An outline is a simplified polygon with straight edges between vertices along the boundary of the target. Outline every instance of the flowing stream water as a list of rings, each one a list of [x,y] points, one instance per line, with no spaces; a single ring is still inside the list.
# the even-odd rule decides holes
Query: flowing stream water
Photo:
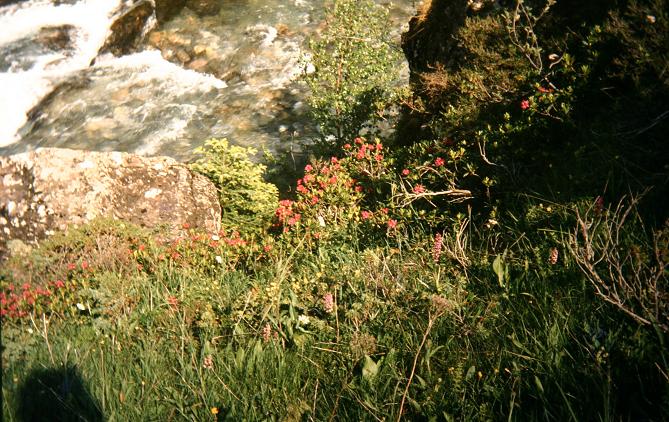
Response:
[[[203,18],[186,8],[170,20],[158,26],[154,15],[148,19],[144,28],[144,40],[134,52],[119,57],[98,52],[109,37],[113,20],[135,5],[132,0],[28,0],[0,7],[0,156],[47,146],[106,151],[123,151],[149,155],[165,155],[184,160],[191,159],[193,149],[211,137],[226,137],[236,144],[280,151],[296,139],[307,139],[315,134],[305,104],[306,88],[300,77],[305,67],[307,40],[322,28],[326,0],[221,0],[220,13]],[[399,36],[414,11],[414,0],[397,0],[381,3],[390,9],[392,24],[388,29],[399,45]]]

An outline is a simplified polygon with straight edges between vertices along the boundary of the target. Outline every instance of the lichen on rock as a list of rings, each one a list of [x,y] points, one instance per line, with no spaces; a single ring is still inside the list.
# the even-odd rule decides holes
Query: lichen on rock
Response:
[[[187,166],[167,157],[145,157],[119,152],[97,152],[52,148],[42,148],[35,151],[0,158],[0,257],[7,254],[9,241],[16,240],[32,244],[70,226],[80,226],[100,217],[114,218],[150,228],[162,227],[168,237],[178,237],[185,226],[216,232],[220,227],[221,211],[216,188],[206,177],[192,172]]]

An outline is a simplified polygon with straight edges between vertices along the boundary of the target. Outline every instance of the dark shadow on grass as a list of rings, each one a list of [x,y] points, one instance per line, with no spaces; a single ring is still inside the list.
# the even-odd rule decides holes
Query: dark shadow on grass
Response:
[[[31,372],[19,389],[17,416],[22,421],[100,421],[104,420],[99,404],[89,391],[77,368],[70,366],[68,367],[37,369]]]

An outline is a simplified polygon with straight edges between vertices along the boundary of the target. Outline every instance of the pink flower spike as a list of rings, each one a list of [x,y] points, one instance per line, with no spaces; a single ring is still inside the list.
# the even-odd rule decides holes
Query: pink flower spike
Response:
[[[326,313],[332,313],[334,310],[334,299],[332,294],[330,293],[326,293],[323,297],[323,301],[324,309]]]

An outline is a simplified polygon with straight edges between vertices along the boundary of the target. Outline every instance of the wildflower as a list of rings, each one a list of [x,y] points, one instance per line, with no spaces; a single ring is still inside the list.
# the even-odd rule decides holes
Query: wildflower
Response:
[[[439,260],[441,255],[442,250],[443,240],[441,233],[437,233],[435,237],[432,253],[433,253],[433,259],[436,264]]]
[[[377,143],[379,144],[376,144],[376,149],[377,151],[381,151],[383,149],[383,145],[381,143]]]
[[[440,167],[444,165],[445,164],[445,160],[443,158],[439,157],[437,157],[434,162],[434,164],[436,167]]]
[[[327,181],[331,184],[336,184],[338,179],[337,178],[336,176],[333,176]]]
[[[372,214],[370,211],[364,210],[362,211],[361,212],[361,218],[364,220],[371,218]]]
[[[167,298],[167,302],[171,309],[177,309],[179,305],[179,299],[174,296],[168,296]]]
[[[361,147],[356,155],[356,157],[358,160],[362,160],[365,156],[366,152],[366,150],[363,145],[363,147]]]
[[[211,236],[211,239],[214,241],[219,241],[220,239],[221,238],[217,235],[215,234]]]
[[[522,99],[520,106],[522,110],[526,110],[530,107],[530,103],[529,100],[525,99],[523,101]]]
[[[215,260],[217,263],[222,265],[223,264],[223,260],[222,257],[217,255],[216,257],[215,255]]]
[[[551,265],[555,265],[557,262],[559,257],[559,253],[557,248],[551,248],[549,256],[549,262]]]
[[[595,213],[599,215],[600,214],[603,212],[604,206],[604,201],[602,197],[601,196],[597,196],[597,197],[595,200],[594,209]]]
[[[76,269],[76,264],[72,263],[68,263],[67,266],[68,271],[72,271]]]
[[[375,157],[374,157],[377,162],[379,162],[383,160],[383,155],[381,154],[376,154]]]
[[[190,228],[190,224],[186,222],[187,223],[183,223],[182,226],[182,228],[187,230],[188,229]]]
[[[87,261],[83,261],[81,264],[82,271],[83,270],[85,270],[89,268],[89,265]]]
[[[338,162],[338,158],[336,157],[331,157],[331,160],[330,160],[332,164],[337,164]]]
[[[56,280],[53,284],[55,288],[60,289],[58,288],[63,288],[65,285],[65,283],[61,280]]]
[[[393,219],[389,219],[387,222],[387,227],[390,229],[395,229],[397,225],[397,220]]]
[[[332,313],[334,310],[334,299],[332,294],[330,293],[326,293],[323,297],[323,303],[324,309],[326,313]]]
[[[205,357],[203,361],[203,368],[208,370],[213,369],[213,359],[211,355],[209,355]]]
[[[401,173],[404,176],[408,176],[410,173],[411,172],[407,169],[403,169]]]
[[[264,342],[266,343],[270,340],[272,332],[272,331],[271,327],[269,323],[266,323],[262,330],[262,337]]]
[[[362,138],[358,137],[354,139],[354,142],[359,145],[362,145],[364,141]]]
[[[425,188],[423,185],[419,184],[413,188],[413,193],[420,194],[425,192]]]
[[[328,174],[330,170],[328,170],[330,169],[326,166],[322,168],[320,172],[322,174]]]
[[[430,298],[431,302],[431,306],[436,314],[441,315],[453,308],[453,302],[440,295],[434,295]]]
[[[292,226],[296,224],[300,221],[301,217],[301,214],[295,214],[295,215],[291,217],[288,221],[288,225]]]
[[[300,315],[298,318],[298,323],[301,325],[308,325],[310,322],[310,318],[306,315]]]
[[[215,415],[219,414],[219,409],[216,407],[212,407],[210,410],[213,415]]]
[[[346,144],[342,147],[346,150],[348,150],[352,148],[351,144],[348,143]]]
[[[312,165],[308,164],[305,167],[305,172],[307,172],[307,173],[312,171],[313,169]]]
[[[317,196],[313,196],[310,201],[311,205],[315,205],[319,202],[319,198]]]

